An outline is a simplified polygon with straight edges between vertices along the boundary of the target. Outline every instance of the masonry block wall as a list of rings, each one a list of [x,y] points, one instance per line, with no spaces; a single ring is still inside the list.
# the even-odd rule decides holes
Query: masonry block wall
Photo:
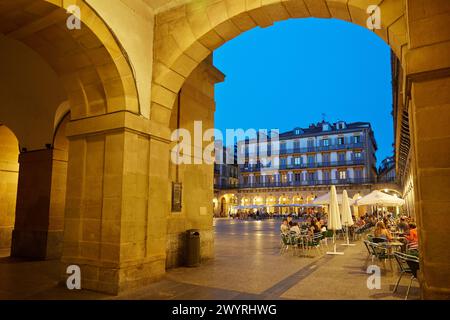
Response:
[[[213,210],[213,164],[207,164],[202,157],[205,149],[212,140],[199,143],[203,140],[203,133],[208,129],[214,128],[214,113],[215,109],[214,94],[214,84],[223,81],[224,75],[212,65],[212,57],[209,57],[196,68],[188,78],[184,84],[175,103],[171,120],[171,129],[182,128],[187,129],[191,135],[191,164],[176,165],[170,162],[170,173],[171,181],[177,181],[182,183],[182,212],[170,212],[167,223],[167,249],[166,268],[179,266],[184,263],[185,231],[191,229],[200,229],[201,247],[201,253],[202,259],[212,258],[214,254],[214,237],[212,224]],[[196,133],[194,129],[194,121],[200,121],[203,129]],[[194,150],[197,150],[200,157],[195,157]],[[195,160],[199,160],[199,164],[194,164]],[[172,142],[171,147],[176,145]]]

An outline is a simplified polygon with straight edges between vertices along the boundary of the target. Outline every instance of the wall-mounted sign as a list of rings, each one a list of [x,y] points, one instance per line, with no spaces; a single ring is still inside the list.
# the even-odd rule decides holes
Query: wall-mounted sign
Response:
[[[182,204],[182,183],[174,182],[172,184],[172,212],[181,212]]]

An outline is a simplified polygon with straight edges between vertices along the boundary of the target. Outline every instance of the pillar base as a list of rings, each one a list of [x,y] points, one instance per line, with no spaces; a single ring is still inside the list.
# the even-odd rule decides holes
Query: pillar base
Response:
[[[12,232],[12,237],[11,256],[22,258],[29,258],[47,260],[58,259],[62,256],[63,231],[49,231],[27,230],[20,230],[14,229]]]
[[[421,286],[421,298],[425,300],[450,300],[450,288],[442,288],[430,287],[426,286],[422,281]]]
[[[165,272],[165,256],[157,256],[150,260],[139,262],[133,262],[125,263],[121,266],[112,265],[94,265],[88,262],[74,262],[74,260],[66,261],[62,261],[62,283],[65,287],[68,275],[66,272],[68,265],[76,265],[80,267],[81,271],[81,289],[95,291],[113,295],[117,295],[121,293],[138,289],[146,286],[161,279]]]

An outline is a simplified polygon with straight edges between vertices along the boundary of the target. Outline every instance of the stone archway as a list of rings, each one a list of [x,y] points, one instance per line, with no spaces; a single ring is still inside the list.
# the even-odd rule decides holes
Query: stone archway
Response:
[[[348,1],[334,0],[275,0],[267,1],[224,0],[220,1],[207,1],[191,2],[159,14],[156,18],[155,37],[154,69],[152,91],[151,119],[167,125],[175,99],[185,80],[196,67],[218,47],[242,33],[255,27],[266,27],[271,25],[275,22],[292,18],[300,18],[313,17],[342,19],[366,27],[368,16],[367,9],[370,5],[379,4],[380,9],[384,14],[382,21],[382,29],[374,31],[389,44],[398,57],[402,58],[407,46],[405,7],[404,1],[390,0],[385,1],[359,0]]]
[[[156,18],[154,61],[152,89],[151,119],[163,126],[168,125],[176,98],[186,79],[197,66],[217,48],[225,42],[254,27],[267,27],[275,22],[291,18],[313,17],[342,19],[365,27],[368,16],[366,9],[371,5],[379,5],[382,16],[382,29],[375,31],[392,49],[399,61],[392,64],[397,68],[394,92],[394,118],[396,134],[396,158],[398,163],[408,161],[410,165],[409,178],[414,182],[415,208],[418,219],[421,256],[421,280],[424,297],[450,297],[450,257],[441,255],[445,250],[441,243],[442,236],[450,233],[448,219],[443,209],[450,204],[442,190],[450,190],[449,178],[448,148],[442,148],[448,145],[449,127],[439,119],[430,115],[426,110],[431,110],[437,114],[449,114],[450,97],[444,92],[450,92],[450,35],[447,25],[450,14],[450,2],[443,0],[386,0],[382,1],[356,0],[259,0],[252,1],[236,0],[213,1],[187,1],[182,5],[159,13]],[[441,232],[435,232],[430,223],[437,217],[441,223]],[[437,129],[427,125],[430,120],[439,123]],[[399,170],[403,172],[402,164],[398,164]]]
[[[142,226],[147,222],[148,198],[150,130],[149,121],[141,116],[135,77],[126,53],[105,21],[85,1],[3,0],[0,6],[0,26],[2,54],[9,49],[11,54],[18,53],[34,57],[33,63],[23,70],[12,68],[10,74],[19,80],[29,74],[38,77],[40,68],[48,73],[47,77],[29,79],[40,85],[51,78],[53,83],[62,84],[62,91],[54,85],[55,98],[50,90],[25,104],[35,108],[32,113],[16,105],[29,96],[28,87],[0,77],[3,87],[10,85],[13,90],[4,90],[0,92],[4,107],[0,109],[0,120],[17,133],[21,150],[21,169],[22,193],[25,197],[30,187],[49,191],[50,177],[63,181],[56,174],[39,177],[35,173],[50,173],[52,160],[67,160],[67,185],[65,203],[62,199],[65,186],[52,191],[60,194],[58,202],[52,204],[48,194],[39,198],[43,219],[39,225],[30,220],[42,215],[30,215],[32,207],[21,204],[22,216],[16,221],[17,241],[13,251],[22,256],[43,257],[50,234],[50,229],[54,229],[62,254],[63,265],[78,264],[84,272],[83,288],[118,293],[119,287],[134,286],[144,278],[148,281],[149,268],[158,275],[164,272],[164,259],[155,249],[143,249],[156,238],[145,234]],[[60,140],[55,134],[55,119],[61,116],[58,110],[61,102],[67,101],[72,116],[63,135],[69,138],[70,151],[67,159],[62,159],[58,147]],[[68,30],[66,23],[68,17],[67,6],[76,4],[81,10],[81,29]],[[38,256],[28,251],[38,233],[42,244]],[[49,220],[48,215],[53,210],[59,213]],[[135,268],[139,269],[131,277],[126,273]],[[61,243],[63,222],[65,226],[63,245]],[[141,187],[136,192],[136,183]],[[149,235],[153,230],[145,230]],[[40,183],[46,183],[42,189]]]

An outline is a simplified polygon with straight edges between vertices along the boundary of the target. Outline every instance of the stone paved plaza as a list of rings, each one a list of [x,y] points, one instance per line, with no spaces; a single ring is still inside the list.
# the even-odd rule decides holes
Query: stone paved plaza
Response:
[[[378,290],[368,290],[366,284],[367,276],[365,272],[367,265],[372,263],[361,241],[357,241],[354,247],[339,246],[338,250],[346,252],[343,256],[329,256],[315,253],[315,256],[308,257],[294,256],[290,253],[280,255],[279,233],[278,229],[279,221],[255,221],[215,220],[215,259],[207,261],[197,268],[177,268],[169,270],[162,280],[140,290],[122,294],[117,297],[86,291],[69,291],[62,286],[58,286],[59,264],[53,261],[34,262],[4,258],[0,259],[0,299],[403,299],[410,278],[405,275],[396,295],[391,292],[397,278],[395,263],[378,263],[382,270],[382,288]],[[418,299],[418,285],[414,280],[409,299]]]

